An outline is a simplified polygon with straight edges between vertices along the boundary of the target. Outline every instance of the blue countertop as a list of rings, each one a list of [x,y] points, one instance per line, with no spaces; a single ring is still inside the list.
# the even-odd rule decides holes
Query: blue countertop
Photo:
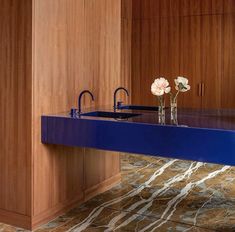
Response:
[[[164,120],[158,118],[158,112],[150,111],[137,111],[124,109],[116,112],[132,112],[140,115],[124,120],[89,116],[71,117],[68,112],[54,115],[48,115],[42,116],[42,142],[48,144],[56,144],[61,145],[87,147],[115,151],[136,153],[140,154],[170,157],[223,164],[235,165],[235,110],[207,110],[185,109],[178,109],[177,120],[171,120],[170,110],[166,108]],[[98,107],[84,110],[88,112],[100,110],[105,111],[114,111],[109,107]]]

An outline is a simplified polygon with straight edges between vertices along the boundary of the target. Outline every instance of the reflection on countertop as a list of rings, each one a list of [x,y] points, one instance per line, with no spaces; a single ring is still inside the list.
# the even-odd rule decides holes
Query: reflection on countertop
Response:
[[[177,117],[177,124],[172,120],[170,110],[168,107],[165,111],[164,123],[160,122],[158,112],[154,111],[149,111],[145,110],[145,111],[126,109],[118,110],[115,112],[119,112],[134,113],[139,115],[123,120],[127,122],[140,123],[159,125],[174,126],[200,128],[223,129],[226,130],[235,130],[235,109],[198,109],[182,108],[178,108]],[[101,110],[104,111],[113,112],[112,107],[100,106],[101,107],[86,108],[84,113],[92,112]],[[80,119],[84,119],[101,120],[117,121],[116,119],[110,118],[95,117],[83,116],[77,116],[76,118]],[[57,114],[53,114],[50,116],[67,117],[71,117],[69,112],[65,112]]]

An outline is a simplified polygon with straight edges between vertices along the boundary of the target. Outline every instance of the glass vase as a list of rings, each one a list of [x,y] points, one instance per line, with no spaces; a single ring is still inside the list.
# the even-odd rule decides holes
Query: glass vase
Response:
[[[160,124],[165,124],[165,101],[163,96],[159,96],[158,99],[159,103],[158,110],[158,120]]]
[[[177,97],[172,95],[171,94],[170,101],[171,117],[171,122],[176,125],[178,124],[177,117]]]

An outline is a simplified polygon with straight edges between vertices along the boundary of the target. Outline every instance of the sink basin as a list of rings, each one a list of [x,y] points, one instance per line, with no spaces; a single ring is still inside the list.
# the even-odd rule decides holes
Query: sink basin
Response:
[[[99,117],[109,118],[120,119],[126,119],[137,116],[142,115],[140,114],[130,113],[114,112],[98,111],[93,111],[95,112],[90,112],[81,114],[81,116]]]
[[[138,110],[153,111],[158,111],[158,107],[153,106],[149,106],[135,105],[122,105],[117,108],[119,109],[123,109]]]

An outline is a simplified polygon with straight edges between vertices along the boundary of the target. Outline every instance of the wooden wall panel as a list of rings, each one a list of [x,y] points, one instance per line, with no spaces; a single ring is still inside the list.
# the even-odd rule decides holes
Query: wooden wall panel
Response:
[[[179,11],[181,16],[195,16],[204,15],[219,14],[223,14],[224,10],[224,2],[228,0],[179,0],[180,8],[180,10]]]
[[[193,16],[200,15],[201,13],[201,4],[203,0],[202,1],[200,0],[181,0],[180,5],[181,3],[180,10],[180,15],[185,16]]]
[[[173,84],[173,80],[180,72],[180,22],[179,17],[164,17],[160,18],[160,55],[159,53],[160,59],[160,75],[168,79],[169,79],[170,83]]]
[[[84,53],[84,74],[89,84],[87,87],[91,89],[95,97],[95,105],[100,106],[104,105],[113,106],[113,96],[114,90],[122,84],[120,76],[121,55],[121,1],[117,0],[113,1],[105,0],[90,0],[85,2],[84,16],[85,24],[85,45],[86,49]],[[115,152],[100,151],[92,149],[86,149],[84,160],[85,166],[84,175],[85,184],[84,188],[89,196],[91,188],[101,182],[119,174],[120,170],[119,153]]]
[[[229,84],[233,84],[233,59],[232,55],[233,49],[233,22],[232,16],[235,8],[235,0],[182,0],[150,1],[138,1],[133,4],[132,35],[132,49],[131,53],[132,67],[132,90],[135,104],[154,104],[154,99],[149,90],[151,83],[156,76],[165,76],[175,88],[172,79],[179,75],[188,77],[192,88],[190,92],[181,95],[179,99],[179,106],[198,108],[206,108],[235,107],[233,99],[234,96],[232,92],[233,85],[228,87]],[[199,83],[203,83],[204,89],[203,93],[204,97],[199,97]],[[154,56],[160,59],[158,64],[150,58]],[[154,29],[158,31],[159,35],[154,35]],[[160,22],[160,26],[156,26],[156,22]],[[151,37],[155,37],[155,42],[152,41]],[[226,96],[225,88],[228,91]],[[156,28],[152,28],[153,23]],[[159,46],[158,50],[154,49]]]
[[[86,96],[84,97],[83,106],[106,105],[112,106],[114,89],[121,85],[130,83],[120,77],[121,57],[121,0],[26,0],[2,0],[0,11],[0,52],[0,127],[0,183],[2,187],[0,191],[0,221],[31,229],[41,223],[45,222],[85,199],[106,189],[120,180],[120,168],[119,153],[99,151],[93,149],[75,148],[41,144],[41,115],[64,112],[68,112],[71,107],[77,107],[77,99],[80,92],[85,89],[90,89],[95,95],[95,104]]]
[[[119,163],[119,153],[113,153],[89,149],[42,145],[40,141],[40,115],[67,111],[73,106],[77,106],[77,98],[80,91],[88,89],[94,93],[96,102],[92,103],[88,95],[84,97],[83,106],[106,105],[112,105],[113,90],[121,84],[120,74],[121,32],[121,5],[120,0],[111,1],[107,0],[90,0],[86,1],[80,0],[35,0],[34,11],[34,23],[35,27],[34,36],[34,66],[33,93],[34,97],[33,106],[33,122],[35,134],[33,138],[34,178],[34,225],[71,204],[73,205],[77,201],[83,198],[83,192],[91,194],[92,189],[103,182],[111,178],[118,180],[120,170]]]
[[[140,9],[141,9],[139,13],[140,13],[138,19],[154,19],[154,18],[158,17],[159,13],[161,0],[141,0],[140,5]],[[135,18],[136,18],[135,14],[134,17]],[[134,2],[133,5],[135,4]]]
[[[151,105],[156,104],[156,99],[151,95],[150,88],[151,84],[155,78],[160,75],[160,48],[158,43],[159,39],[160,22],[157,20],[136,20],[133,22],[132,41],[132,63],[131,67],[132,71],[132,104],[146,104]]]
[[[162,17],[166,17],[179,16],[180,12],[180,0],[163,0],[165,1],[160,1],[159,7],[160,9],[160,14],[158,16]]]
[[[83,10],[84,8],[83,1],[39,0],[35,0],[34,5],[34,61],[33,66],[34,70],[33,83],[33,160],[34,164],[33,197],[33,215],[38,217],[37,221],[41,219],[38,215],[45,211],[49,211],[55,208],[58,204],[65,205],[72,200],[82,198],[83,182],[83,149],[75,148],[68,148],[60,146],[53,146],[41,144],[40,118],[42,114],[47,114],[66,111],[72,106],[77,105],[76,100],[78,93],[75,86],[79,86],[81,90],[87,86],[88,79],[83,76],[83,61],[81,55],[84,45],[84,39],[82,35],[83,29]],[[79,29],[77,23],[78,19],[80,22]]]
[[[204,86],[203,93],[202,104],[202,108],[221,108],[221,88],[222,66],[222,15],[211,15],[209,16],[202,16],[201,19],[202,23],[201,40],[201,65],[202,63],[201,70],[202,82]]]
[[[85,149],[84,172],[85,170],[84,183],[85,197],[86,199],[91,197],[92,196],[96,195],[96,191],[94,193],[92,189],[96,190],[96,189],[99,184],[103,182],[113,178],[117,179],[121,176],[119,176],[120,172],[120,160],[119,153],[116,152],[102,151],[97,150],[93,149]]]
[[[181,38],[185,38],[181,40],[181,57],[180,64],[181,68],[180,73],[190,79],[191,91],[183,95],[179,99],[179,105],[186,107],[201,108],[199,107],[208,108],[221,108],[221,87],[222,65],[222,24],[222,16],[217,15],[205,15],[201,16],[181,17]],[[199,96],[199,83],[203,83],[203,93],[204,97]]]
[[[227,14],[235,13],[235,1],[233,0],[224,0],[224,13]]]
[[[134,5],[136,4],[132,4],[132,0],[122,0],[121,3],[121,18],[123,19],[127,19],[132,20],[132,15],[133,5]]]
[[[132,93],[131,92],[131,81],[132,77],[131,68],[131,54],[132,34],[132,0],[122,0],[121,3],[121,55],[121,71],[120,69],[121,77],[121,83],[120,85],[125,87],[128,88],[129,92],[130,92],[130,96],[128,98],[124,92],[119,95],[121,100],[126,104],[131,102]]]
[[[223,68],[222,85],[221,83],[222,89],[222,94],[223,98],[221,103],[223,108],[235,108],[235,89],[234,91],[235,83],[235,56],[234,58],[235,50],[235,45],[234,47],[235,41],[235,14],[224,15],[224,28],[223,35],[224,33],[223,46]]]
[[[122,18],[121,21],[122,28],[121,37],[121,42],[122,40],[121,47],[121,86],[128,88],[129,91],[131,91],[131,80],[132,76],[131,69],[131,50],[132,32],[132,28],[131,30],[132,24],[132,20]],[[131,101],[131,95],[128,99],[126,96],[127,95],[122,93],[122,101],[126,103]]]
[[[0,190],[0,210],[1,212],[0,221],[7,220],[7,223],[24,225],[27,224],[21,221],[25,219],[28,223],[29,221],[26,216],[29,216],[31,212],[31,184],[31,122],[32,124],[31,115],[31,58],[32,48],[31,43],[32,27],[31,18],[32,6],[30,0],[17,0],[13,1],[5,0],[1,0],[0,15],[0,98]],[[5,212],[8,217],[4,218]]]
[[[180,47],[185,49],[180,49],[180,74],[185,76],[190,79],[191,90],[189,92],[182,94],[179,98],[179,106],[198,108],[200,108],[202,99],[199,95],[199,84],[202,82],[201,71],[201,18],[200,16],[189,16],[185,17],[181,17],[180,20],[181,29],[180,32],[180,38],[184,38],[180,40]]]

